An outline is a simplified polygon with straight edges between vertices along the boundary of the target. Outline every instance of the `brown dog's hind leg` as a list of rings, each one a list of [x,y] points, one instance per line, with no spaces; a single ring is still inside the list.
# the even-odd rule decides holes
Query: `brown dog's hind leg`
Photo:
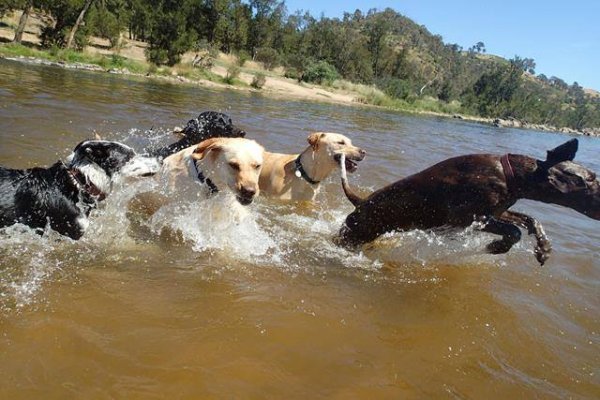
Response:
[[[493,217],[483,217],[479,219],[483,224],[482,231],[488,232],[502,236],[502,239],[496,240],[487,245],[487,251],[492,254],[500,254],[508,252],[514,244],[520,241],[521,237],[520,229],[512,223],[502,221]]]
[[[549,241],[540,222],[534,218],[521,213],[510,211],[506,211],[500,216],[500,220],[516,224],[526,229],[530,235],[535,235],[537,244],[534,250],[534,254],[540,265],[544,265],[548,258],[552,249]]]

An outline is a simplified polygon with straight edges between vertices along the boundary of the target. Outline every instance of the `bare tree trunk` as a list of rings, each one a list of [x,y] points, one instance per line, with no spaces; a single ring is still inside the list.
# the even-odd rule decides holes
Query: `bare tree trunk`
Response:
[[[65,46],[67,49],[71,48],[74,38],[75,35],[85,16],[85,15],[91,4],[94,0],[86,0],[86,2],[77,19],[68,36],[68,38]]]
[[[435,80],[435,79],[428,82],[420,88],[419,93],[420,97],[422,95],[424,90],[435,81]]]
[[[15,32],[15,35],[13,41],[16,43],[21,43],[24,30],[29,16],[32,10],[33,6],[33,1],[28,1],[26,4],[22,14],[19,21],[19,24]]]

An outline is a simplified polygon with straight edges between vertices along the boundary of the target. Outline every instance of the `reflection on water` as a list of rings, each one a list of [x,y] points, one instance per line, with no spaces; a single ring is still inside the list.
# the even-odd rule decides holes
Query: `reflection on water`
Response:
[[[598,223],[561,207],[527,202],[518,203],[516,208],[540,218],[555,249],[547,265],[539,268],[532,254],[533,241],[527,237],[507,255],[491,256],[481,252],[491,237],[469,229],[430,233],[419,231],[389,234],[357,253],[336,247],[331,240],[351,208],[334,177],[324,184],[314,207],[288,205],[260,199],[249,208],[250,216],[240,223],[228,218],[218,198],[199,203],[176,199],[148,218],[135,210],[136,197],[155,190],[152,181],[120,182],[101,209],[94,212],[89,233],[78,243],[49,232],[43,239],[21,226],[0,230],[0,398],[282,398],[595,398],[599,392],[600,272]],[[381,110],[268,99],[256,94],[217,91],[114,76],[0,62],[0,164],[21,168],[48,164],[65,157],[77,142],[97,132],[106,138],[120,140],[140,149],[152,142],[169,142],[169,129],[208,109],[223,111],[270,151],[297,152],[306,146],[306,136],[313,130],[344,132],[369,153],[351,182],[366,189],[376,188],[450,156],[476,152],[519,152],[543,157],[546,150],[568,139],[561,135],[495,128],[444,119],[405,116]],[[600,172],[599,141],[581,137],[579,161]]]

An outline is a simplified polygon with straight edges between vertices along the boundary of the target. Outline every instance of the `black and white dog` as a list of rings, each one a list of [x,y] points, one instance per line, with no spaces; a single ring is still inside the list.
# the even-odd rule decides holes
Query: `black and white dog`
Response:
[[[91,210],[110,193],[115,175],[119,173],[125,176],[145,176],[155,174],[160,169],[156,158],[138,157],[133,149],[119,142],[100,140],[87,140],[78,144],[69,157],[66,164],[60,161],[48,168],[35,168],[19,170],[0,167],[0,228],[19,223],[27,225],[42,233],[46,226],[61,234],[76,240],[82,236],[89,224],[88,217]]]
[[[149,149],[148,153],[159,158],[163,159],[179,151],[213,137],[229,137],[233,138],[245,136],[246,132],[234,125],[231,118],[226,114],[214,111],[201,112],[198,117],[190,120],[182,131],[178,133],[182,136],[180,140],[170,145],[157,149]]]

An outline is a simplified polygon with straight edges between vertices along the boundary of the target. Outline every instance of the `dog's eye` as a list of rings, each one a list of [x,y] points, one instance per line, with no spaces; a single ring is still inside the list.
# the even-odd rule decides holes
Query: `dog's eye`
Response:
[[[338,144],[343,145],[345,145],[345,142],[343,141],[339,141]]]
[[[231,168],[237,171],[241,170],[240,169],[240,168],[239,164],[234,162],[230,162],[229,165]]]
[[[258,164],[256,165],[254,165],[254,169],[259,170],[257,169],[261,168],[262,165]]]

